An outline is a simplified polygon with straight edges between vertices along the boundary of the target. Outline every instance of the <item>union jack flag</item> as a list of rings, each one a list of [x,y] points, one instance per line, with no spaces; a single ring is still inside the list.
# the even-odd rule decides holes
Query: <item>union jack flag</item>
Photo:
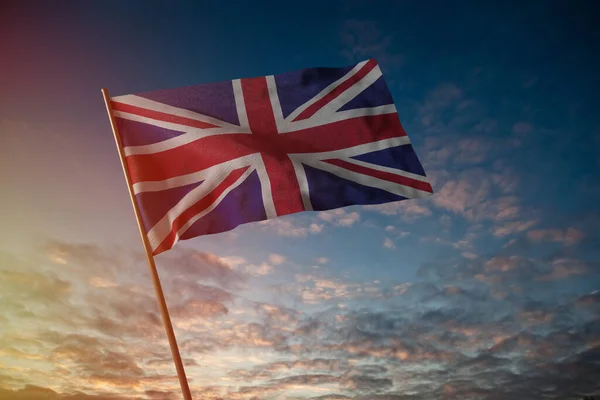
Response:
[[[313,68],[274,75],[113,97],[111,103],[142,221],[154,255],[172,248],[177,241],[230,230],[241,224],[311,210],[326,210],[360,204],[378,204],[430,195],[432,190],[424,171],[399,120],[393,100],[376,61],[372,59],[344,68]]]

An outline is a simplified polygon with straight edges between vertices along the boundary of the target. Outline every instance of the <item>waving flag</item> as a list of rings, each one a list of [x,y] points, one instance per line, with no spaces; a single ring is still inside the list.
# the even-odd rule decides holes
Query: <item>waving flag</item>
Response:
[[[142,221],[154,255],[169,249],[179,240],[231,230],[241,224],[309,210],[325,210],[359,204],[376,204],[426,196],[433,193],[424,171],[399,120],[393,100],[376,60],[368,60],[345,68],[314,68],[275,75],[113,97],[111,103]]]

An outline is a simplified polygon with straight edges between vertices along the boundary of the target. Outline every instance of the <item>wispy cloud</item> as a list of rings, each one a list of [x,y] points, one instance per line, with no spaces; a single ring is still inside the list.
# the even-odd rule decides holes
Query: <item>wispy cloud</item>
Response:
[[[362,206],[364,209],[379,212],[385,215],[401,215],[406,220],[413,220],[416,218],[430,216],[432,215],[431,210],[418,202],[409,200],[403,200],[405,201],[392,202],[375,205]]]
[[[527,237],[534,242],[548,241],[564,243],[566,245],[573,245],[583,239],[584,235],[580,230],[573,228],[569,228],[564,231],[560,229],[546,229],[532,230],[527,233]]]
[[[504,237],[508,235],[525,231],[529,229],[534,226],[538,222],[535,220],[527,220],[523,221],[515,221],[502,224],[496,226],[493,230],[493,234],[498,237]]]
[[[270,254],[268,259],[270,260],[268,261],[275,265],[279,265],[287,261],[286,257],[283,256],[279,254]]]
[[[484,180],[480,186],[474,186],[470,181],[464,180],[457,181],[453,180],[445,183],[437,194],[433,199],[434,204],[451,211],[463,213],[472,207],[481,203],[483,199],[487,197],[490,189],[490,184]]]
[[[333,224],[337,226],[345,227],[349,227],[353,225],[360,220],[360,214],[354,211],[352,212],[348,212],[342,208],[332,210],[319,212],[318,217],[322,220]]]
[[[325,225],[313,222],[309,222],[305,224],[295,224],[289,219],[279,218],[269,220],[261,221],[256,224],[274,232],[279,235],[287,237],[305,237],[309,235],[318,234],[322,232]]]

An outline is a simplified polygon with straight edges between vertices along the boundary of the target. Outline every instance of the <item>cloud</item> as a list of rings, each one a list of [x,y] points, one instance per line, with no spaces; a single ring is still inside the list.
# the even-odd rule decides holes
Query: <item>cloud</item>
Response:
[[[439,191],[436,196],[433,197],[433,201],[437,206],[456,213],[463,213],[469,209],[478,205],[487,197],[490,191],[490,183],[486,180],[482,180],[479,185],[474,185],[472,180],[462,179],[464,180],[454,180],[446,182]]]
[[[72,334],[62,338],[60,344],[53,350],[51,358],[55,362],[72,364],[76,367],[74,371],[78,376],[91,382],[104,383],[119,387],[131,387],[136,385],[140,379],[147,375],[132,357],[124,352],[116,351],[106,347],[98,339],[82,335]]]
[[[118,257],[114,254],[120,249],[106,249],[90,243],[70,243],[53,240],[49,240],[42,245],[41,251],[46,254],[48,258],[58,265],[67,265],[81,273],[93,266],[107,270],[123,268],[123,259],[127,259],[129,255],[119,251],[124,257]]]
[[[344,384],[347,388],[355,391],[359,393],[364,393],[383,392],[388,390],[393,387],[393,381],[388,378],[378,378],[367,376],[352,376],[345,381]]]
[[[373,299],[396,295],[391,288],[385,290],[379,285],[380,281],[368,282],[349,282],[342,279],[329,279],[316,276],[309,274],[297,274],[295,283],[278,286],[274,289],[289,296],[302,303],[311,305],[322,304],[344,300],[359,299]]]
[[[3,283],[3,295],[8,297],[13,304],[23,301],[40,302],[59,302],[67,298],[72,289],[71,283],[57,277],[51,272],[45,274],[32,271],[33,270],[9,270],[4,268],[0,270],[0,279]]]
[[[245,272],[251,275],[256,276],[263,276],[268,275],[272,273],[274,269],[272,265],[265,263],[263,263],[259,265],[249,265],[245,266]]]
[[[220,258],[222,262],[235,268],[239,266],[247,263],[246,259],[242,257],[236,256],[228,256],[224,257],[220,257]]]
[[[182,248],[168,253],[165,257],[170,265],[168,274],[172,277],[177,276],[189,279],[201,279],[205,281],[211,281],[220,285],[226,288],[236,287],[246,280],[244,274],[234,268],[223,259],[213,254]]]
[[[390,249],[395,249],[396,247],[394,243],[390,238],[387,238],[384,240],[383,247]]]
[[[275,265],[279,265],[285,262],[286,261],[286,257],[283,256],[278,254],[270,254],[269,257],[269,262],[270,262]]]
[[[280,217],[280,218],[262,221],[256,223],[266,229],[272,230],[279,235],[286,237],[306,237],[312,234],[318,234],[322,232],[324,225],[316,223],[308,223],[304,226],[294,225],[289,219],[285,219]]]
[[[427,138],[424,145],[422,161],[426,169],[435,181],[435,172],[437,169],[458,166],[465,168],[478,165],[484,161],[489,157],[492,150],[501,149],[507,145],[500,145],[491,139],[482,137],[480,133],[465,137],[464,132],[460,134],[449,134],[443,138],[434,136]],[[433,115],[424,120],[428,123],[433,123]]]
[[[494,257],[487,260],[484,264],[484,271],[487,272],[497,271],[502,272],[506,272],[514,270],[523,264],[523,262],[527,262],[522,257],[516,256],[511,256],[509,257]]]
[[[580,258],[515,253],[519,246],[511,246],[493,255],[478,250],[477,257],[462,255],[470,250],[460,247],[456,257],[434,258],[420,268],[418,280],[413,283],[351,280],[325,267],[297,277],[297,281],[249,287],[245,257],[223,257],[189,250],[160,259],[166,297],[195,396],[211,400],[264,398],[401,399],[436,398],[560,398],[600,390],[597,381],[600,332],[597,293],[577,285],[593,286],[599,277],[597,264]],[[152,400],[179,396],[178,385],[148,274],[137,276],[137,267],[144,271],[143,259],[115,277],[110,268],[88,270],[65,251],[65,265],[44,257],[49,269],[0,253],[0,270],[8,283],[10,312],[1,314],[4,333],[0,341],[0,359],[8,361],[0,376],[0,396],[28,399],[43,393],[48,399],[85,399]],[[115,253],[114,260],[125,260],[122,253]],[[270,256],[270,265],[283,259]],[[556,283],[561,292],[551,290]],[[22,388],[27,383],[40,386]]]
[[[414,201],[403,200],[403,201],[385,203],[377,205],[373,205],[363,206],[364,209],[379,212],[385,215],[402,215],[404,219],[411,220],[416,218],[429,216],[432,215],[431,210],[419,203]]]
[[[568,245],[572,245],[578,242],[582,239],[583,239],[584,235],[582,232],[576,229],[572,228],[568,228],[566,233],[565,234],[564,239],[564,243]]]
[[[26,385],[25,387],[15,390],[9,390],[0,388],[0,399],[13,400],[95,400],[142,400],[142,398],[135,396],[124,396],[104,395],[100,394],[96,395],[92,395],[81,393],[58,393],[51,389],[32,385]],[[166,395],[162,399],[170,400],[172,395],[164,394]],[[149,397],[150,400],[154,398]]]
[[[471,252],[466,251],[461,253],[463,257],[467,258],[468,259],[472,260],[477,258],[477,255]]]
[[[323,220],[333,224],[337,226],[349,227],[360,220],[360,216],[358,212],[348,212],[342,208],[332,210],[324,211],[318,213],[318,217]]]
[[[569,228],[565,231],[558,229],[546,229],[532,230],[527,233],[527,237],[533,242],[549,241],[562,243],[568,246],[570,246],[575,244],[583,239],[584,235],[580,230],[573,228]]]
[[[588,272],[588,268],[586,263],[576,260],[562,259],[558,259],[553,262],[551,266],[551,271],[544,275],[538,277],[539,280],[560,280],[568,278],[575,275],[579,275]]]
[[[596,290],[596,291],[586,294],[582,296],[576,300],[576,304],[579,306],[586,307],[591,306],[600,305],[600,290]]]
[[[223,304],[216,301],[192,299],[171,309],[171,315],[179,321],[187,319],[208,318],[215,317],[229,313],[227,307]]]
[[[493,231],[494,236],[502,237],[516,233],[522,232],[527,230],[534,226],[538,222],[535,220],[526,220],[524,221],[515,221],[499,225],[494,228]]]

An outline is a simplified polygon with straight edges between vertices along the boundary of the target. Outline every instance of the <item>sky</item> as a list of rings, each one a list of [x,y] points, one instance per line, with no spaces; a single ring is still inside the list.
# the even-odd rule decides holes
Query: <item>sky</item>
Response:
[[[0,399],[103,400],[180,399],[181,394],[100,89],[106,87],[112,96],[318,67],[342,67],[371,58],[378,60],[402,121],[435,191],[431,197],[372,206],[355,206],[324,212],[306,212],[239,227],[229,232],[183,241],[155,258],[194,399],[424,400],[429,399],[574,399],[600,393],[600,257],[600,74],[600,33],[595,26],[600,10],[595,1],[452,2],[418,1],[191,2],[131,1],[57,2],[3,1],[0,11]]]

